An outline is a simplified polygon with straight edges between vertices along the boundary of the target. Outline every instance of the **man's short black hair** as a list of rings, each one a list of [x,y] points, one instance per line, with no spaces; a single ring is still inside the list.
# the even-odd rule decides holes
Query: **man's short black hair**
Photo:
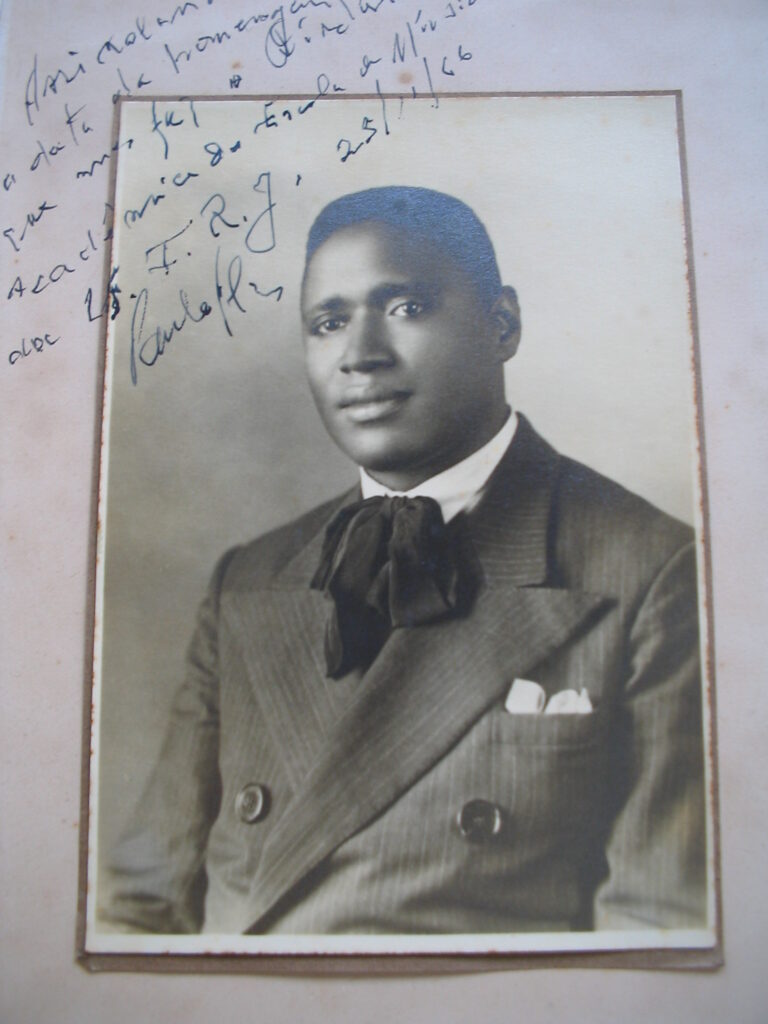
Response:
[[[468,275],[484,304],[488,307],[498,298],[502,285],[494,250],[486,228],[469,206],[452,196],[426,188],[402,186],[385,186],[341,196],[324,207],[310,229],[306,251],[307,266],[315,251],[334,233],[346,227],[368,222],[380,223],[412,235],[434,246]]]

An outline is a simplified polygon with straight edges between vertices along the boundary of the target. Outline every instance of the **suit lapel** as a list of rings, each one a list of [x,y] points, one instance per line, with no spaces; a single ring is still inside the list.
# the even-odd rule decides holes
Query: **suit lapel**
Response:
[[[321,754],[297,790],[266,842],[248,909],[254,928],[274,905],[344,841],[374,819],[436,763],[492,704],[501,699],[514,676],[524,675],[578,629],[605,601],[599,596],[541,589],[524,590],[508,587],[494,593],[489,587],[480,596],[471,618],[410,630],[396,630],[326,739]]]
[[[310,589],[309,584],[319,560],[324,532],[321,527],[266,587],[238,594],[229,609],[233,627],[243,647],[243,666],[263,721],[268,723],[269,734],[282,761],[291,790],[297,789],[328,742],[333,727],[355,688],[359,673],[339,681],[326,678],[323,647],[327,605],[321,593]],[[326,523],[339,508],[357,497],[357,491],[350,491],[329,507]]]
[[[490,586],[509,583],[522,587],[539,586],[553,581],[554,572],[549,543],[552,527],[554,496],[559,469],[560,455],[535,432],[526,418],[518,413],[519,421],[514,439],[488,483],[485,496],[478,508],[470,517],[473,545],[482,565],[484,577]]]
[[[252,625],[287,630],[300,623],[313,628],[268,654],[263,685],[269,691],[268,677],[291,677],[279,694],[260,693],[259,679],[254,675],[257,696],[290,750],[300,728],[302,753],[286,750],[296,785],[293,797],[266,841],[246,913],[254,931],[268,926],[267,916],[288,893],[300,894],[300,884],[338,846],[378,816],[450,750],[479,717],[503,696],[514,677],[525,674],[572,636],[606,605],[603,597],[544,586],[547,581],[547,534],[558,457],[521,418],[520,434],[495,473],[482,504],[470,520],[470,530],[485,580],[468,617],[394,632],[369,670],[353,689],[343,689],[323,675],[322,635],[326,611],[322,598],[307,589],[320,547],[312,544],[288,568],[281,581],[284,592],[266,594],[266,620]]]

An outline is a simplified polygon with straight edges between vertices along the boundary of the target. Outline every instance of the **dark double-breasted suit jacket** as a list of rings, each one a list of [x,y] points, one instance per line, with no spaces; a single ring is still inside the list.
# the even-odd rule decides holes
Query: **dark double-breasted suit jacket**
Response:
[[[521,418],[515,439],[467,522],[481,582],[467,615],[392,633],[370,668],[336,681],[325,676],[323,641],[327,604],[310,586],[328,520],[353,492],[222,558],[204,602],[158,764],[105,874],[106,916],[128,928],[163,932],[423,933],[702,926],[706,915],[702,726],[694,544],[690,529],[587,468],[559,455]],[[593,710],[586,714],[512,714],[504,709],[505,697],[516,677],[537,681],[548,694],[586,688]]]

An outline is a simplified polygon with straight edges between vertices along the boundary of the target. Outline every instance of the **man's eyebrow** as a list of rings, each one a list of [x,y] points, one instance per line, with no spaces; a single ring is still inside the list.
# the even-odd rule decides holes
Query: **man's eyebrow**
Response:
[[[388,283],[384,283],[374,288],[369,294],[370,301],[377,306],[383,306],[393,298],[414,295],[427,299],[432,299],[438,296],[442,289],[438,282],[410,279],[405,281]]]
[[[310,317],[323,312],[334,312],[346,307],[347,303],[345,299],[340,295],[336,295],[319,301],[306,311],[306,315]]]

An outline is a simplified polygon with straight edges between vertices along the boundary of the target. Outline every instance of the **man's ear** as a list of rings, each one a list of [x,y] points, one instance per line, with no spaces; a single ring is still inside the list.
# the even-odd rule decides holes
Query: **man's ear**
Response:
[[[519,305],[515,290],[510,286],[503,286],[491,309],[491,321],[497,342],[499,354],[502,361],[506,361],[515,355],[521,338],[521,321]]]

